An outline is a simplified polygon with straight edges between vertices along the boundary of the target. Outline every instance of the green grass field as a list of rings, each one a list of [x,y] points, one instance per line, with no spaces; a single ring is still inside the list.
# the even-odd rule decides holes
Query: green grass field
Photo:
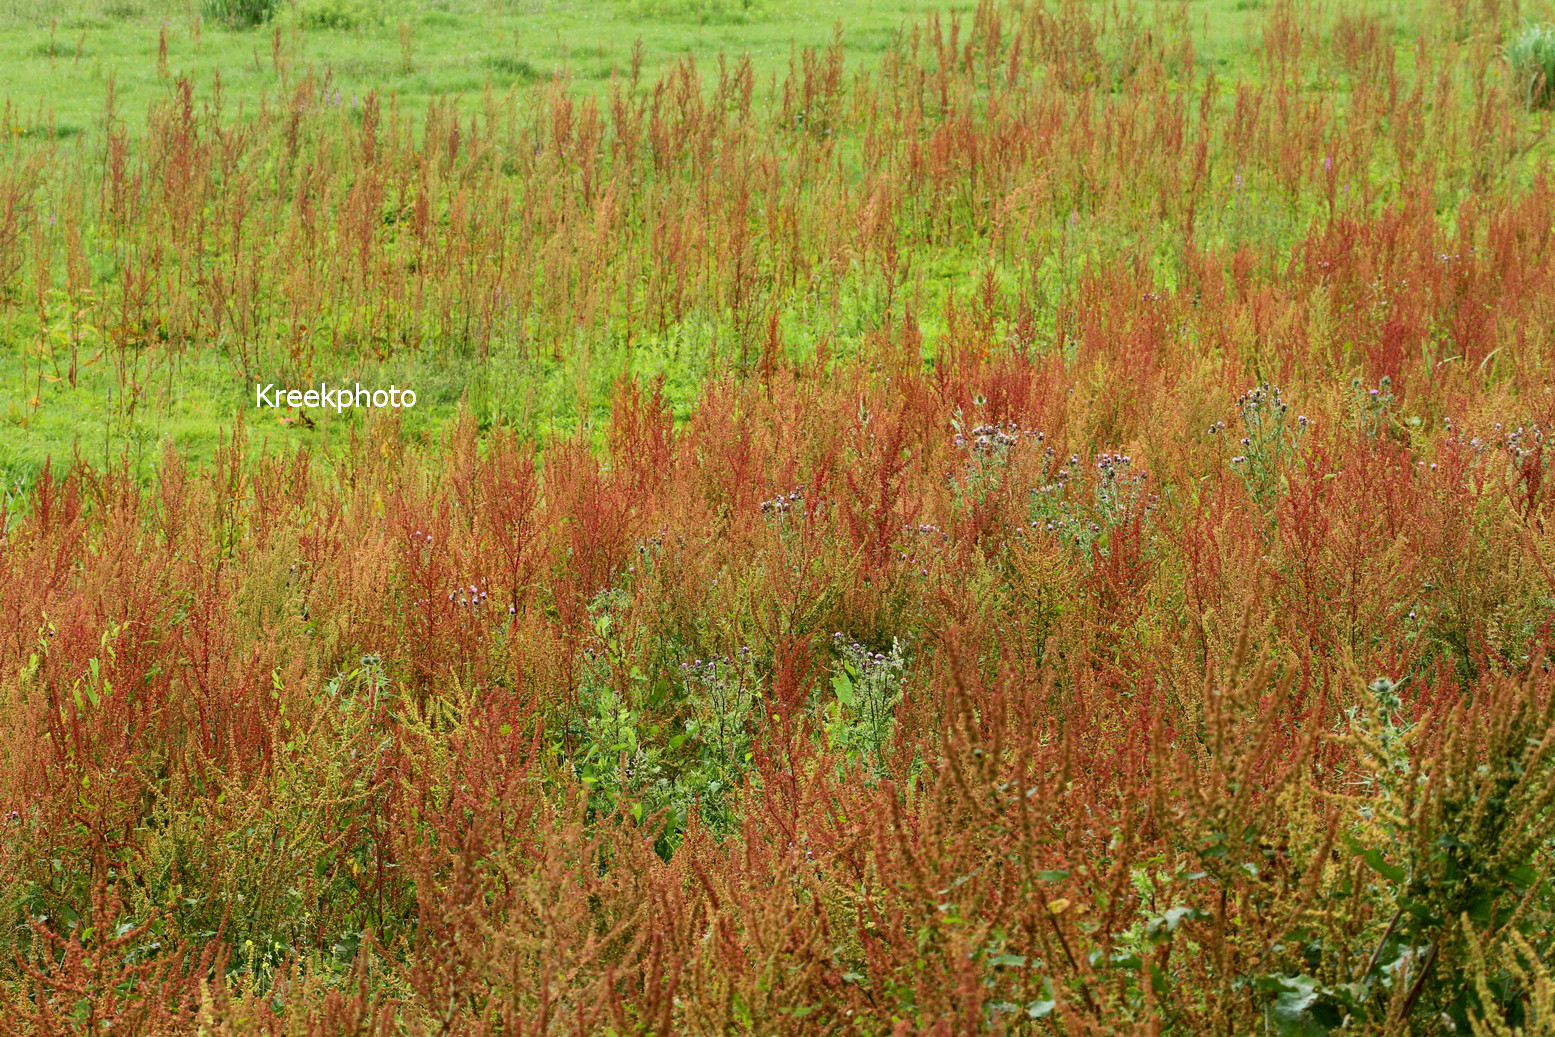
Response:
[[[640,54],[639,83],[653,83],[677,62],[691,58],[706,76],[716,76],[719,63],[751,58],[759,97],[770,97],[801,51],[826,48],[841,32],[850,75],[868,74],[886,47],[930,10],[969,18],[970,6],[912,0],[835,3],[643,0],[501,4],[446,2],[401,7],[373,2],[284,2],[271,22],[236,28],[195,4],[11,4],[0,37],[0,103],[7,124],[0,150],[12,159],[35,154],[50,167],[98,163],[111,82],[116,122],[132,137],[144,130],[148,106],[167,103],[185,79],[202,105],[213,98],[218,80],[226,111],[238,116],[282,103],[298,81],[309,76],[340,104],[354,107],[373,91],[416,126],[433,100],[475,112],[493,96],[542,90],[560,76],[575,93],[599,96],[630,77],[635,54]],[[181,358],[177,374],[131,412],[113,403],[117,374],[89,365],[68,385],[44,371],[0,381],[0,466],[12,486],[31,480],[48,456],[116,457],[127,449],[143,473],[165,439],[191,455],[207,459],[245,401],[227,357],[200,349]],[[615,349],[592,349],[585,369],[570,349],[544,359],[527,350],[492,361],[401,356],[388,366],[360,357],[312,376],[399,380],[420,387],[422,404],[409,421],[423,434],[442,427],[462,400],[473,400],[486,417],[507,417],[540,434],[602,417],[611,387],[623,371],[668,378],[668,399],[681,415],[693,404],[714,350],[705,321],[692,321],[627,356]],[[1267,12],[1258,0],[1190,0],[1139,5],[1113,17],[1130,19],[1136,33],[1192,33],[1195,75],[1258,79],[1258,30]],[[870,305],[811,299],[784,312],[784,324],[800,355],[815,346],[808,328],[819,318],[834,330],[833,350],[855,350],[871,322]],[[39,317],[12,317],[1,344],[16,371],[28,341],[68,335],[69,307],[55,307]],[[922,271],[921,291],[929,297],[975,283],[975,252],[935,250]],[[1408,44],[1421,30],[1418,4],[1369,0],[1365,9],[1389,30],[1403,64],[1412,60]],[[1300,225],[1278,198],[1263,201],[1253,186],[1248,200],[1288,231]],[[1344,99],[1343,81],[1314,79],[1307,87]],[[1084,246],[1100,256],[1121,244],[1099,239]],[[96,253],[89,261],[104,274],[114,258]],[[931,300],[924,315],[932,340],[936,306]],[[285,430],[272,429],[277,445],[293,440]]]
[[[349,97],[373,91],[398,95],[407,111],[421,109],[431,97],[459,96],[472,104],[484,91],[520,88],[566,75],[582,90],[599,92],[613,75],[627,76],[638,40],[642,45],[642,75],[651,83],[672,63],[688,55],[711,67],[718,57],[751,56],[763,77],[784,67],[796,48],[825,47],[839,27],[859,60],[882,51],[907,21],[937,7],[922,0],[870,0],[858,3],[784,2],[780,0],[608,0],[602,3],[549,2],[490,4],[455,1],[404,6],[365,0],[312,0],[284,4],[272,23],[236,29],[200,13],[199,5],[148,4],[50,5],[12,11],[0,53],[0,97],[9,102],[23,134],[79,135],[100,122],[108,77],[116,77],[124,112],[136,113],[169,89],[168,77],[187,75],[203,87],[219,72],[230,95],[254,104],[280,87],[275,55],[293,71],[330,72],[332,84]]]

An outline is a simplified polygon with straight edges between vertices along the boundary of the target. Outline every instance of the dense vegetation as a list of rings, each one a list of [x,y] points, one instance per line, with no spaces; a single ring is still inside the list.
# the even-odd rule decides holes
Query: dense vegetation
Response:
[[[986,1],[976,11],[915,19],[868,61],[849,58],[846,34],[760,74],[749,60],[669,62],[653,77],[637,53],[590,91],[561,76],[404,110],[393,95],[342,93],[328,69],[290,64],[275,12],[246,29],[283,89],[258,101],[174,74],[142,118],[110,100],[93,132],[18,136],[0,152],[0,329],[9,478],[0,523],[0,1033],[1447,1033],[1555,1033],[1555,674],[1555,203],[1540,11],[1490,3],[1357,13],[1297,0],[1253,8],[1246,61],[1208,69],[1194,7]],[[424,402],[398,416],[249,410],[255,386],[354,379],[414,386]]]

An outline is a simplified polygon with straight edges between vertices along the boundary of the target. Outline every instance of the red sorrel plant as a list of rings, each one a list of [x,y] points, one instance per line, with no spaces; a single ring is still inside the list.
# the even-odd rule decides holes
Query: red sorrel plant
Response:
[[[757,59],[626,70],[596,100],[572,74],[471,101],[345,95],[333,72],[308,71],[305,35],[270,33],[274,94],[237,105],[225,85],[175,77],[142,118],[107,97],[101,127],[77,143],[16,140],[0,149],[0,333],[6,478],[0,525],[0,1000],[11,1031],[201,1032],[1405,1033],[1535,1031],[1549,1015],[1552,838],[1550,344],[1555,228],[1544,126],[1488,70],[1503,19],[1493,7],[1399,12],[1387,23],[1291,0],[1253,17],[1248,41],[1172,11],[1002,2],[913,22],[866,62],[838,41],[764,76]],[[197,406],[211,369],[261,383],[413,380],[426,404],[399,416],[272,412],[147,452],[163,420]],[[49,436],[75,423],[93,434],[69,456]]]

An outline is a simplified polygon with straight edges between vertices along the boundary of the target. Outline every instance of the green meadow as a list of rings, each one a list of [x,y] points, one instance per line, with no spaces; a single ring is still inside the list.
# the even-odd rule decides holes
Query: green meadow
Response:
[[[287,0],[265,21],[249,25],[219,4],[143,2],[45,4],[14,0],[0,16],[0,108],[5,113],[0,158],[19,167],[36,162],[51,206],[69,204],[54,170],[101,165],[108,125],[133,140],[186,83],[198,108],[220,102],[222,117],[238,121],[287,104],[298,83],[307,80],[324,100],[358,113],[365,97],[375,95],[410,127],[422,124],[430,104],[474,114],[498,98],[526,97],[551,88],[603,101],[614,88],[640,98],[671,68],[690,61],[709,82],[743,58],[751,61],[758,104],[769,103],[804,57],[842,42],[848,76],[868,76],[887,47],[931,12],[970,23],[972,5],[913,0],[818,3],[781,0],[608,0],[601,2],[470,3],[457,0],[399,5],[367,0]],[[229,348],[197,342],[147,381],[144,393],[126,403],[120,373],[103,359],[104,328],[87,300],[63,301],[63,270],[38,304],[0,314],[0,353],[9,376],[0,380],[0,467],[12,487],[30,481],[48,457],[129,458],[143,475],[165,442],[207,460],[223,432],[254,399],[255,380],[234,369]],[[719,316],[698,310],[627,352],[606,340],[536,351],[526,343],[495,341],[484,357],[402,352],[388,362],[353,354],[299,373],[299,385],[354,379],[414,386],[420,398],[405,422],[411,430],[432,435],[464,401],[487,419],[513,420],[539,438],[601,420],[613,385],[622,374],[663,379],[676,414],[686,414],[718,356]],[[1099,8],[1133,39],[1192,36],[1191,77],[1259,78],[1259,28],[1267,14],[1263,0],[1186,0]],[[877,305],[844,279],[833,291],[801,293],[781,307],[780,321],[793,359],[812,357],[822,337],[833,355],[854,352],[877,317]],[[932,350],[944,294],[973,286],[980,275],[975,241],[924,252],[912,282]],[[1235,214],[1214,232],[1289,240],[1305,217],[1250,181]],[[1067,229],[1057,217],[1051,223],[1079,256],[1109,256],[1132,244],[1135,228],[1094,221]],[[1408,44],[1421,30],[1418,4],[1369,0],[1364,10],[1389,31],[1402,63],[1412,60]],[[279,446],[329,443],[339,422],[323,418],[324,429],[282,427],[267,416],[261,434]],[[94,279],[113,285],[123,252],[88,238],[82,245]],[[87,360],[66,378],[54,359],[66,340],[86,342]],[[1344,99],[1344,82],[1316,69],[1306,88]],[[1082,259],[1044,271],[1056,286]],[[858,167],[847,140],[842,144],[843,174]]]

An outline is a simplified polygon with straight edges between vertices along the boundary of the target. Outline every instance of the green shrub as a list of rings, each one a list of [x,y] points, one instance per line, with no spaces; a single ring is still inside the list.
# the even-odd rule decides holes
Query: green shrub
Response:
[[[202,0],[202,14],[207,18],[235,27],[251,27],[268,21],[280,5],[280,0]]]
[[[760,4],[755,0],[627,0],[626,7],[632,16],[643,19],[689,21],[701,24],[742,24],[760,13]]]
[[[295,5],[298,19],[306,28],[344,30],[383,25],[385,20],[382,6],[377,0],[296,0]]]
[[[1547,108],[1555,104],[1555,25],[1545,23],[1527,26],[1507,47],[1507,57],[1516,82],[1525,92],[1526,100],[1530,108]]]
[[[503,78],[518,82],[531,82],[541,77],[541,73],[527,60],[510,55],[490,55],[482,59],[483,65]]]

